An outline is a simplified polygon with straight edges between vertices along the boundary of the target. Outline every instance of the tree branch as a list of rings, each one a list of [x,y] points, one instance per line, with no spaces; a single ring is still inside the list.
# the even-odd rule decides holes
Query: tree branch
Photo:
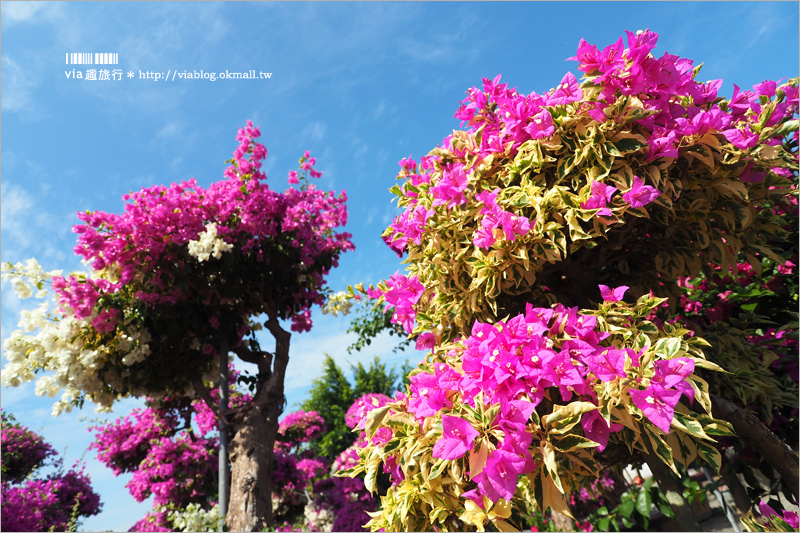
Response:
[[[760,420],[752,413],[742,408],[730,401],[711,393],[713,416],[731,423],[737,435],[741,440],[760,453],[778,473],[796,498],[798,498],[798,458],[786,444],[782,441]]]
[[[219,412],[218,407],[211,396],[209,391],[207,387],[203,384],[202,379],[198,377],[194,377],[192,380],[192,384],[195,390],[200,396],[212,412],[217,416],[219,416]]]
[[[259,365],[263,358],[265,354],[269,353],[261,351],[257,352],[251,350],[242,344],[231,349],[238,357],[244,361],[252,364]]]

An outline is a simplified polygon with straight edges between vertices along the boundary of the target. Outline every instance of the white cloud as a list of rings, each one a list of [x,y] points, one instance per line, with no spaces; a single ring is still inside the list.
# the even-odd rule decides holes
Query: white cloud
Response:
[[[60,241],[67,238],[74,219],[74,213],[65,213],[57,214],[44,207],[47,202],[45,193],[42,189],[39,197],[35,197],[27,190],[8,180],[4,180],[0,185],[0,198],[2,205],[2,213],[0,213],[0,227],[3,237],[3,260],[14,262],[26,259],[33,255],[37,256],[45,269],[60,268],[48,264],[62,262],[67,259]],[[32,167],[30,175],[35,176],[36,163],[31,163]]]
[[[2,230],[14,234],[18,234],[24,231],[27,224],[26,222],[31,213],[34,203],[31,197],[25,190],[18,187],[5,180],[0,185],[0,201],[2,201],[2,212],[0,212],[0,226]]]
[[[326,124],[322,122],[317,121],[309,124],[305,127],[301,135],[302,138],[310,137],[313,141],[318,141],[322,140],[325,135],[327,128]]]
[[[60,9],[54,2],[34,1],[21,2],[15,1],[5,1],[1,3],[4,22],[9,23],[20,23],[39,22],[51,18],[53,13]]]
[[[19,111],[30,110],[33,108],[31,96],[31,91],[35,88],[37,84],[35,76],[27,69],[22,67],[8,55],[3,55],[1,60],[2,62],[2,97],[0,107],[5,111]]]
[[[373,119],[377,119],[381,117],[386,109],[386,106],[385,101],[381,101],[373,112],[372,117],[373,115]]]

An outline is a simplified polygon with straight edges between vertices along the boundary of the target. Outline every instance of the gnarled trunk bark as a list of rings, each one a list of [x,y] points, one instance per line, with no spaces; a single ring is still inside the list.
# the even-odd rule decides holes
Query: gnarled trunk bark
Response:
[[[255,407],[248,410],[234,426],[234,434],[229,447],[229,457],[231,465],[231,480],[230,501],[226,521],[229,531],[261,531],[271,522],[271,486],[272,450],[268,443],[269,428],[266,419],[260,408]]]
[[[759,451],[786,483],[796,498],[799,496],[798,491],[799,480],[798,473],[798,456],[783,442],[760,420],[752,413],[723,398],[711,394],[713,417],[729,422],[740,439],[754,449]]]
[[[263,354],[257,361],[259,369],[259,383],[254,399],[248,408],[235,415],[232,420],[233,434],[229,447],[229,457],[231,465],[231,493],[226,525],[230,531],[260,531],[272,525],[272,484],[273,450],[278,428],[278,419],[284,407],[284,379],[288,361],[290,334],[281,328],[277,320],[272,317],[265,324],[276,339],[276,348],[273,359],[269,354]]]

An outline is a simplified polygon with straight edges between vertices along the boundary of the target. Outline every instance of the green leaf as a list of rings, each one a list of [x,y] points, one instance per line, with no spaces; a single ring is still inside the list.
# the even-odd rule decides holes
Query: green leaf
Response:
[[[682,339],[678,338],[663,338],[658,340],[655,347],[655,352],[660,355],[663,355],[667,359],[674,358],[680,350]]]
[[[647,143],[644,143],[639,140],[635,138],[624,138],[626,139],[621,139],[615,142],[613,142],[613,146],[616,148],[617,152],[621,155],[639,150],[643,147],[647,146]]]
[[[598,521],[598,530],[601,531],[607,531],[610,520],[610,519],[611,518],[607,517]]]
[[[674,518],[675,514],[670,505],[662,501],[658,501],[657,504],[658,509],[660,510],[662,514],[669,518]]]
[[[649,518],[652,507],[652,501],[651,496],[648,490],[645,490],[638,494],[636,501],[635,506],[638,513],[643,516]]]
[[[590,448],[598,446],[600,445],[596,442],[580,435],[569,434],[561,438],[553,439],[553,444],[556,449],[566,452],[574,448]]]
[[[630,517],[634,509],[634,501],[632,495],[628,494],[627,497],[623,495],[623,500],[619,508],[620,514],[624,517]]]
[[[710,465],[718,474],[721,467],[721,454],[715,447],[702,441],[696,441],[697,447],[698,455]]]
[[[389,406],[384,406],[373,410],[368,413],[365,425],[365,429],[368,437],[372,438],[389,411]]]

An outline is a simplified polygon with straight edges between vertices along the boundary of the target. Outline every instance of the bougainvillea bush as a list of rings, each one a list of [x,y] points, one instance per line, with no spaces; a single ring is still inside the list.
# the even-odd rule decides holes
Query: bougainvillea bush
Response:
[[[92,490],[90,477],[77,464],[65,473],[53,449],[42,437],[16,422],[12,414],[0,411],[2,422],[2,451],[0,458],[2,469],[2,500],[0,512],[2,519],[1,528],[6,531],[64,531],[76,527],[80,519],[98,514],[101,507],[100,496]],[[52,457],[56,471],[46,476],[33,477],[37,469],[47,464]]]
[[[454,530],[490,527],[505,531],[523,527],[527,517],[549,508],[570,515],[566,495],[596,480],[603,464],[646,460],[669,500],[671,476],[696,463],[720,469],[719,437],[749,437],[741,428],[746,402],[719,399],[717,376],[729,371],[714,358],[707,340],[676,317],[687,277],[738,274],[741,263],[760,270],[765,259],[786,266],[781,242],[789,239],[784,213],[775,207],[797,197],[797,82],[763,82],[750,91],[737,88],[729,99],[717,95],[722,81],[699,82],[693,61],[666,53],[655,58],[656,33],[632,31],[602,50],[581,40],[576,57],[583,81],[568,73],[555,88],[543,94],[523,94],[494,78],[469,91],[456,115],[468,129],[454,132],[418,163],[410,158],[401,161],[400,183],[392,189],[404,211],[384,233],[384,240],[407,262],[407,271],[359,292],[376,299],[428,355],[411,376],[408,391],[368,415],[365,426],[369,444],[358,452],[362,461],[347,474],[363,473],[371,491],[380,470],[391,472],[393,483],[369,525],[374,530]],[[788,485],[797,485],[797,457],[778,441],[789,471]],[[692,526],[679,503],[674,504],[678,520]],[[778,438],[756,419],[755,433]],[[797,315],[784,317],[781,331],[791,330]],[[776,305],[796,311],[796,301],[783,299]],[[714,416],[724,407],[726,420]]]

